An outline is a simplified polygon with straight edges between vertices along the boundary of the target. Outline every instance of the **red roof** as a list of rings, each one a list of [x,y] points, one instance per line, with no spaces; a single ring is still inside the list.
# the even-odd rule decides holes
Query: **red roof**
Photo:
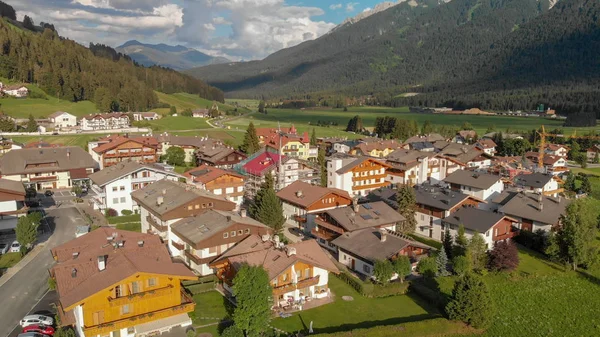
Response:
[[[70,178],[73,179],[83,179],[88,178],[87,168],[78,168],[76,169],[74,169],[70,170]]]
[[[281,131],[282,133],[297,135],[297,131],[296,129],[293,125],[289,128],[280,128],[280,130],[276,128],[256,128],[256,133],[259,138],[270,138],[274,135],[276,135]]]
[[[205,184],[218,178],[224,175],[229,175],[241,178],[243,178],[242,176],[234,172],[233,172],[204,164],[200,166],[189,171],[185,172],[184,176],[191,179],[194,182],[204,183]]]
[[[156,138],[152,137],[135,137],[131,138],[124,136],[117,135],[113,136],[110,136],[100,139],[100,141],[109,141],[93,149],[97,153],[103,153],[116,147],[129,141],[132,141],[144,145],[155,148],[159,147],[158,146],[158,142]]]
[[[282,156],[278,154],[268,152],[264,152],[255,158],[247,162],[243,167],[245,171],[252,174],[257,175],[263,174],[266,170],[272,167],[276,164],[281,160],[285,161],[287,156]]]

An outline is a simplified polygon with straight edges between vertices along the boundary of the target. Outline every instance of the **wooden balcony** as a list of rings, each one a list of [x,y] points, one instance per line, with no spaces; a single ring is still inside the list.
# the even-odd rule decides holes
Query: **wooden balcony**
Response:
[[[376,174],[372,175],[360,176],[357,177],[353,176],[352,179],[353,182],[357,181],[361,181],[375,179],[381,179],[385,180],[385,179],[387,176],[387,174],[383,173],[385,174]]]
[[[216,256],[214,256],[203,258],[199,257],[193,253],[189,250],[185,250],[184,252],[185,256],[189,258],[191,260],[198,265],[206,264],[210,262],[216,258]]]
[[[125,304],[132,303],[143,300],[148,299],[155,298],[171,294],[174,287],[170,284],[169,286],[157,289],[124,296],[118,298],[114,298],[110,297],[108,299],[110,307],[121,306]]]
[[[92,326],[84,326],[83,329],[84,333],[89,336],[102,335],[106,335],[113,331],[130,327],[180,314],[194,311],[195,304],[191,298],[183,292],[181,294],[182,304],[176,306],[158,310],[137,315],[109,322],[107,322]]]
[[[184,244],[179,243],[174,241],[172,241],[172,246],[181,251],[182,250],[184,250]]]
[[[340,236],[340,234],[336,234],[331,232],[325,231],[322,230],[318,231],[315,229],[311,229],[311,234],[316,237],[328,241],[328,242],[331,241]]]
[[[307,221],[307,220],[306,216],[304,216],[294,215],[294,220],[299,223],[306,223]]]
[[[151,216],[147,216],[146,219],[147,221],[150,225],[151,226],[160,232],[165,232],[168,230],[168,226],[161,225],[154,220]]]
[[[55,175],[51,175],[53,176],[33,176],[29,177],[29,180],[32,182],[40,182],[51,181],[55,181],[57,180],[57,176]]]
[[[374,189],[382,187],[385,187],[391,184],[389,181],[384,181],[384,182],[366,185],[354,185],[352,188],[353,191],[359,190],[370,189]]]
[[[514,236],[518,235],[518,231],[514,231],[512,232],[511,232],[496,236],[493,237],[493,241],[500,241],[511,238],[516,237]]]
[[[319,217],[316,217],[314,221],[317,226],[325,228],[335,233],[342,234],[344,233],[344,230],[340,227],[338,227],[325,221]]]
[[[319,281],[319,276],[316,276],[311,278],[305,279],[299,281],[295,284],[292,283],[274,288],[273,291],[273,296],[277,296],[293,291],[297,289],[301,289],[312,286],[317,285]]]

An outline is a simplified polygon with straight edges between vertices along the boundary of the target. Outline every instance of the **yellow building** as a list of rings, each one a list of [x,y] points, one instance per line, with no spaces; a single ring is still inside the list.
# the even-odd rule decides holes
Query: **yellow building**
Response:
[[[63,325],[73,325],[80,337],[100,336],[117,337],[148,336],[163,332],[177,326],[187,326],[192,323],[187,313],[193,311],[195,305],[191,298],[183,289],[180,284],[182,280],[192,280],[197,278],[183,263],[173,263],[167,249],[158,236],[102,227],[74,240],[68,242],[51,250],[53,257],[58,263],[48,271],[55,281],[59,299],[57,309]]]
[[[290,157],[297,158],[303,160],[316,159],[318,155],[318,147],[310,145],[310,141],[307,131],[301,136],[294,134],[277,133],[273,135],[265,141],[266,146],[276,150],[278,152],[281,147],[281,154]]]
[[[401,148],[402,144],[399,143],[394,140],[387,140],[375,139],[373,140],[366,140],[361,142],[351,149],[349,153],[353,155],[362,156],[367,156],[379,158],[383,158],[386,157],[397,149]]]

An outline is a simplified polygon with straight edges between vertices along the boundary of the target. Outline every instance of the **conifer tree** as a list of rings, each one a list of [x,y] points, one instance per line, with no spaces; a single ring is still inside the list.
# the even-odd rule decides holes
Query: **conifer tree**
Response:
[[[30,113],[29,118],[26,128],[26,131],[29,132],[37,132],[38,130],[38,125],[36,121],[33,116]]]
[[[271,174],[269,172],[265,177],[265,181],[261,186],[254,199],[254,202],[251,208],[251,213],[255,219],[272,228],[277,233],[281,231],[285,222],[285,218],[283,214],[283,209],[281,200],[277,196],[273,187],[274,185],[274,180]]]
[[[452,258],[453,244],[453,239],[451,235],[450,230],[447,226],[444,232],[444,235],[442,243],[443,243],[443,248],[445,251],[448,258]]]
[[[317,138],[315,129],[313,127],[310,140],[310,145],[312,146],[316,146],[317,144]]]
[[[269,283],[269,278],[268,274],[262,266],[250,266],[244,263],[239,270],[233,280],[233,290],[236,295],[236,304],[232,317],[236,328],[243,332],[246,337],[256,336],[260,336],[269,329],[269,323],[271,319],[272,293],[272,289]]]
[[[485,328],[491,324],[494,313],[494,306],[488,289],[482,278],[472,273],[467,273],[456,282],[452,294],[450,301],[446,307],[446,312],[451,320],[458,320],[477,328]]]
[[[465,229],[462,223],[459,227],[458,231],[455,238],[455,243],[453,247],[453,251],[452,256],[455,257],[460,256],[464,256],[468,247],[468,240],[465,234]]]
[[[472,267],[476,270],[482,270],[486,267],[487,263],[487,251],[486,247],[485,240],[481,234],[475,233],[470,240],[468,245],[468,249],[471,255],[472,262]]]
[[[414,189],[410,185],[404,184],[398,188],[397,193],[398,212],[406,219],[404,222],[397,224],[397,231],[405,233],[409,233],[413,232],[416,228],[417,222],[415,212],[416,214],[416,197]]]
[[[324,146],[320,146],[319,149],[317,160],[320,170],[320,185],[323,187],[327,187],[327,183],[328,181],[326,165],[325,150]]]
[[[575,175],[570,171],[567,174],[567,176],[564,185],[564,189],[568,191],[575,191],[576,187]]]
[[[436,276],[445,276],[449,275],[449,273],[447,269],[448,259],[445,249],[440,249],[440,250],[436,258],[437,270]]]
[[[247,129],[242,145],[240,146],[240,150],[248,155],[252,155],[260,149],[259,140],[253,122],[250,122]]]

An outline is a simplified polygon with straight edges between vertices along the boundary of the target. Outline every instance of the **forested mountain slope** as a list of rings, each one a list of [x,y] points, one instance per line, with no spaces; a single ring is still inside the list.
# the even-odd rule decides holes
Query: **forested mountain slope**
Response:
[[[403,3],[351,25],[344,26],[318,39],[276,53],[261,61],[202,67],[189,72],[235,96],[292,97],[314,92],[327,93],[340,92],[355,95],[367,94],[375,92],[392,92],[437,81],[458,63],[476,56],[496,41],[511,33],[515,29],[548,10],[549,0],[454,0],[446,4],[437,0],[421,0],[416,7]]]
[[[0,76],[15,81],[36,84],[48,94],[65,100],[76,101],[89,100],[99,102],[98,95],[102,95],[106,100],[110,100],[114,110],[129,111],[149,109],[157,104],[158,100],[153,90],[167,93],[182,92],[192,93],[211,100],[224,101],[222,91],[188,75],[181,74],[172,70],[158,67],[145,68],[137,65],[128,58],[118,54],[111,48],[99,45],[91,45],[92,50],[84,47],[73,41],[59,37],[55,31],[46,28],[42,33],[21,29],[11,24],[4,19],[0,20]]]

